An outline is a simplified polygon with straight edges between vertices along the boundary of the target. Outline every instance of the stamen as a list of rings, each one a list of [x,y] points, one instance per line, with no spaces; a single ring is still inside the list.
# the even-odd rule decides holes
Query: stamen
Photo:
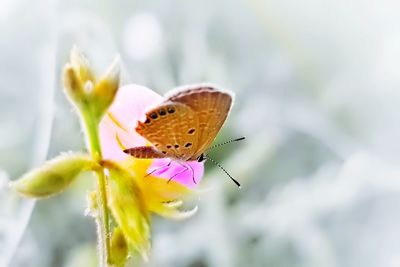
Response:
[[[168,183],[172,181],[173,179],[174,178],[178,175],[183,173],[187,171],[188,169],[188,167],[184,165],[181,164],[182,167],[183,165],[184,169],[182,171],[175,173],[172,177],[171,176],[167,182]]]
[[[123,144],[118,135],[117,133],[115,137],[115,138],[118,144],[122,150],[126,150],[127,149]]]
[[[116,126],[122,130],[126,132],[128,132],[128,131],[116,118],[111,112],[107,112],[107,115]]]
[[[165,168],[167,168],[171,165],[172,161],[171,159],[167,165],[164,165],[158,168],[156,168],[150,172],[145,175],[144,177],[146,177],[154,173],[155,172]]]

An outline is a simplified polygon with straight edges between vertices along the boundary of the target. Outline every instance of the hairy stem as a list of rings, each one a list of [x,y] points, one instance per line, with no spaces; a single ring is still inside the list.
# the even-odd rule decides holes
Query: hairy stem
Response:
[[[106,177],[103,169],[96,170],[98,188],[97,189],[97,198],[99,210],[99,213],[96,219],[99,247],[99,254],[100,258],[99,265],[102,266],[107,266],[110,259],[110,233],[109,214],[107,202]],[[87,146],[94,160],[98,161],[102,160],[102,153],[100,143],[98,128],[98,121],[92,113],[88,110],[82,113],[82,121],[85,132]]]

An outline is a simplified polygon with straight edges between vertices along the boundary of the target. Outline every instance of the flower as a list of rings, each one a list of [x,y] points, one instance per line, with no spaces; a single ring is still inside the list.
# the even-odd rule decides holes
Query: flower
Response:
[[[130,84],[120,88],[113,103],[104,117],[100,124],[100,137],[103,154],[104,159],[109,159],[119,161],[126,160],[129,156],[123,152],[123,148],[133,147],[146,145],[149,142],[141,136],[135,131],[135,127],[138,120],[145,121],[145,111],[149,108],[163,101],[163,97],[148,88],[134,84]],[[192,189],[196,187],[203,175],[204,169],[204,164],[196,161],[187,163],[193,168],[196,183],[194,183],[191,171],[181,172],[185,168],[180,164],[173,161],[169,167],[161,168],[167,165],[171,161],[168,159],[158,159],[152,160],[147,172],[155,171],[154,176],[165,179],[168,179],[177,174],[172,180]]]
[[[149,143],[134,131],[137,120],[144,120],[145,112],[147,108],[162,101],[162,97],[142,86],[130,85],[119,88],[120,67],[118,57],[103,76],[97,78],[90,67],[88,61],[76,46],[71,51],[70,60],[63,69],[64,92],[78,112],[85,133],[87,148],[90,153],[67,153],[48,161],[43,165],[27,173],[20,179],[10,184],[17,192],[29,197],[39,198],[52,196],[63,191],[83,172],[89,171],[94,173],[97,178],[97,190],[88,194],[88,207],[86,213],[96,219],[99,247],[99,261],[100,265],[125,266],[130,252],[138,252],[147,260],[150,247],[151,212],[168,218],[179,219],[187,218],[196,212],[197,207],[187,211],[179,210],[185,198],[193,193],[193,189],[201,179],[204,171],[203,163],[189,161],[194,174],[190,171],[183,172],[184,167],[177,163],[167,164],[169,159],[137,159],[127,155],[122,151],[126,148],[145,145]],[[109,216],[110,210],[113,217]]]
[[[197,207],[187,211],[180,211],[183,200],[193,194],[193,189],[200,181],[204,171],[204,163],[194,162],[188,162],[193,169],[196,183],[194,183],[191,171],[182,172],[184,167],[180,164],[172,161],[171,166],[165,166],[171,161],[167,159],[136,159],[122,152],[126,148],[147,145],[148,141],[134,131],[138,120],[145,121],[145,112],[148,108],[158,104],[163,101],[162,97],[146,87],[130,84],[119,89],[114,101],[101,121],[99,127],[100,140],[103,156],[102,166],[109,170],[108,193],[109,200],[108,204],[114,218],[126,241],[130,251],[134,250],[140,253],[144,259],[148,258],[147,254],[150,247],[150,212],[155,213],[161,216],[174,219],[184,219],[196,213]],[[172,176],[172,180],[167,182]]]

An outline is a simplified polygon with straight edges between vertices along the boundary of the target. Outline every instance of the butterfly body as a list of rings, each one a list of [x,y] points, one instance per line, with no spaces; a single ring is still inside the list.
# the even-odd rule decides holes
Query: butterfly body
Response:
[[[227,118],[233,102],[233,95],[229,92],[218,89],[214,86],[208,85],[191,85],[182,87],[167,95],[164,101],[146,112],[146,120],[137,122],[136,131],[151,143],[153,146],[133,147],[123,151],[137,158],[169,158],[181,161],[191,161],[195,160],[202,161],[204,152],[211,144]]]

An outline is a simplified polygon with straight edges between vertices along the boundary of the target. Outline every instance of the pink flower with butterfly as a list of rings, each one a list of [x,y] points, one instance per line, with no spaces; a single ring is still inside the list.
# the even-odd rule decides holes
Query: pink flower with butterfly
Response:
[[[232,104],[232,97],[230,93],[220,91],[209,85],[192,85],[181,87],[172,91],[164,98],[147,88],[139,85],[128,85],[119,89],[117,96],[100,125],[100,134],[104,157],[109,159],[118,160],[126,159],[127,154],[140,159],[153,159],[152,164],[147,173],[158,177],[176,181],[190,188],[195,187],[200,181],[204,171],[203,162],[205,158],[203,153],[211,144],[225,121]]]
[[[193,188],[198,185],[202,178],[204,171],[204,160],[209,158],[205,154],[228,116],[232,102],[232,96],[228,93],[207,85],[186,86],[173,91],[166,96],[162,97],[146,87],[135,85],[128,85],[120,88],[114,101],[103,118],[99,127],[101,144],[103,156],[102,166],[110,171],[110,206],[113,215],[129,243],[135,245],[137,250],[146,258],[150,246],[148,229],[150,212],[169,218],[182,219],[189,217],[196,212],[197,207],[187,211],[181,211],[181,207],[184,199],[193,194]],[[138,203],[145,210],[139,215],[137,209],[130,208],[134,203]],[[131,196],[132,200],[126,201],[126,196]],[[239,186],[238,182],[228,175]],[[137,231],[131,229],[146,229]]]
[[[135,153],[137,153],[139,158],[143,158],[139,153],[150,153],[148,158],[153,159],[147,173],[160,178],[168,180],[172,178],[176,182],[180,183],[190,188],[194,188],[201,180],[204,172],[204,164],[195,160],[186,163],[187,167],[176,160],[169,159],[162,154],[162,151],[152,150],[153,147],[149,145],[150,138],[146,138],[139,134],[135,129],[138,123],[146,121],[146,113],[151,107],[156,106],[163,101],[163,97],[151,90],[142,86],[131,84],[120,88],[115,100],[100,124],[100,137],[104,158],[118,161],[125,160],[130,156],[124,152],[125,149],[136,148]],[[165,130],[171,129],[169,125],[165,125]],[[161,139],[164,136],[160,135]]]

